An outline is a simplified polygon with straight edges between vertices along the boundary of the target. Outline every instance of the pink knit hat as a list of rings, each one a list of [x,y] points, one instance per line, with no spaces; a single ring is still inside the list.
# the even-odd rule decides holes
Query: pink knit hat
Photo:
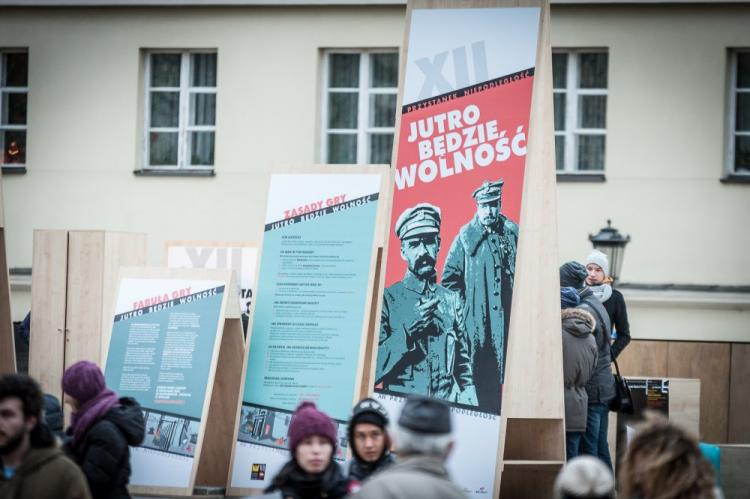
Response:
[[[335,425],[329,416],[323,412],[318,410],[313,402],[302,402],[294,412],[289,428],[288,435],[290,451],[294,454],[298,445],[305,439],[314,435],[318,435],[328,439],[335,450],[337,443],[337,433]]]

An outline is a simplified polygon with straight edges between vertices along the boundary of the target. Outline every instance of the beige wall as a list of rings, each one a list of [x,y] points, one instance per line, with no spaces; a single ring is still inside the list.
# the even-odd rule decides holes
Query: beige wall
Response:
[[[403,35],[404,7],[308,8],[68,9],[0,10],[0,47],[29,47],[30,72],[28,173],[3,177],[9,259],[11,267],[30,267],[33,228],[108,229],[149,233],[149,262],[161,264],[165,239],[259,240],[268,171],[317,161],[320,48],[333,47],[398,47]],[[725,146],[727,47],[750,47],[750,5],[649,7],[619,6],[553,7],[552,38],[554,47],[607,47],[610,52],[606,183],[559,183],[560,260],[583,259],[590,249],[587,237],[611,218],[616,227],[632,236],[621,277],[627,282],[750,285],[750,235],[744,215],[750,212],[750,185],[721,185]],[[140,49],[169,47],[218,49],[216,176],[212,178],[136,177],[132,171],[141,167]],[[706,323],[728,320],[724,326],[744,335],[750,314],[746,306],[738,317],[710,307],[703,320],[680,322],[693,335],[704,334]],[[633,331],[652,338],[680,311],[637,307]],[[17,290],[14,319],[25,303]]]

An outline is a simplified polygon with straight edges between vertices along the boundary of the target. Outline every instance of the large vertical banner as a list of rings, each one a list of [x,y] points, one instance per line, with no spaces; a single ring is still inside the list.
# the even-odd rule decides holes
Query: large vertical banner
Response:
[[[224,317],[226,281],[203,279],[188,279],[125,277],[120,282],[105,372],[107,384],[121,396],[135,398],[143,407],[147,435],[141,447],[131,449],[132,474],[129,485],[138,488],[180,489],[192,492],[198,445],[205,429],[212,375],[215,371]]]
[[[247,334],[247,325],[251,310],[258,255],[258,249],[254,244],[240,243],[218,243],[191,241],[167,241],[167,268],[226,268],[236,271],[239,281],[240,291],[239,302],[244,333]]]
[[[513,288],[532,91],[541,8],[493,8],[429,9],[411,8],[399,135],[395,163],[395,181],[375,374],[375,393],[396,415],[406,395],[416,393],[444,400],[453,406],[458,446],[449,464],[453,476],[469,495],[492,494],[497,471],[497,447],[486,442],[498,442],[508,333]]]
[[[280,174],[271,176],[255,308],[249,337],[245,377],[230,482],[233,491],[265,488],[289,457],[287,435],[292,412],[302,400],[312,400],[337,422],[340,441],[336,457],[343,460],[346,450],[346,422],[361,382],[374,262],[374,238],[379,196],[383,180],[383,174],[352,173],[348,174]]]

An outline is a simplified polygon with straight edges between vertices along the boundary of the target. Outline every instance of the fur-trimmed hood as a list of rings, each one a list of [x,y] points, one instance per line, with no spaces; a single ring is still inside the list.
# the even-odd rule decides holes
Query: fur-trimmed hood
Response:
[[[568,308],[562,310],[561,318],[562,320],[562,329],[571,334],[580,337],[584,337],[590,334],[594,331],[596,322],[592,314],[585,310],[580,308]]]

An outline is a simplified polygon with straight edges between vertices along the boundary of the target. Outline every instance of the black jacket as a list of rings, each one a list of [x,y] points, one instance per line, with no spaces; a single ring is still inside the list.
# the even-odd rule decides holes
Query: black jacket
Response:
[[[613,288],[611,297],[603,303],[604,307],[609,315],[613,328],[616,331],[617,337],[611,347],[613,357],[617,358],[631,340],[626,305],[622,294],[617,290]]]
[[[64,450],[82,469],[89,485],[93,499],[130,499],[127,487],[131,471],[129,460],[129,446],[136,446],[141,444],[144,438],[144,420],[140,405],[133,398],[121,398],[118,405],[109,410],[102,418],[91,425],[75,448],[71,447],[70,442],[66,443]]]
[[[594,333],[598,354],[595,370],[586,387],[588,398],[588,404],[603,404],[608,405],[615,395],[615,388],[611,365],[610,339],[611,335],[611,324],[606,310],[588,287],[578,291],[582,302],[577,308],[584,308],[592,314],[596,322]]]
[[[337,463],[332,460],[328,467],[321,474],[311,475],[302,470],[295,460],[291,458],[274,478],[271,484],[265,491],[267,493],[281,491],[283,499],[318,499],[322,498],[337,499],[346,497],[348,482]]]

